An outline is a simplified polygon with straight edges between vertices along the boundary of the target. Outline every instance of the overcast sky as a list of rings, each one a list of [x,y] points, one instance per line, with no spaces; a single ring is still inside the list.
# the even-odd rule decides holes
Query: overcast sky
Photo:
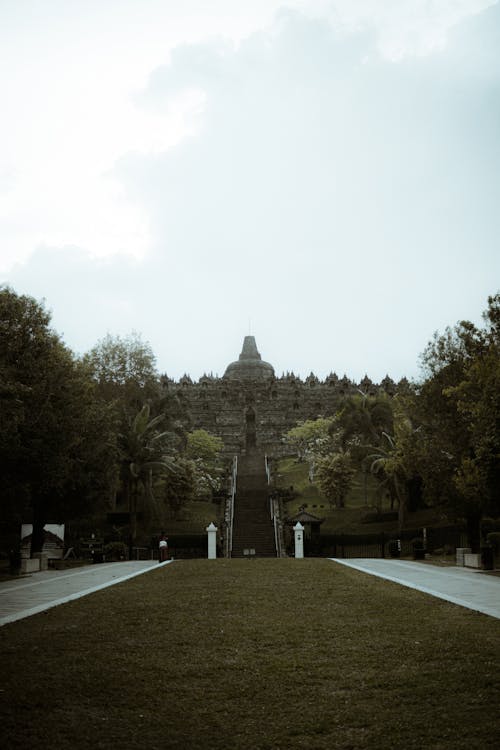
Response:
[[[354,378],[419,377],[419,356],[434,332],[465,318],[479,323],[489,295],[500,290],[500,6],[491,0],[338,0],[326,1],[150,0],[0,0],[0,281],[47,303],[55,328],[74,352],[83,353],[106,335],[139,331],[154,349],[160,371],[175,377],[219,373],[240,353],[243,337],[251,331],[262,355],[277,371],[324,377],[331,371]]]

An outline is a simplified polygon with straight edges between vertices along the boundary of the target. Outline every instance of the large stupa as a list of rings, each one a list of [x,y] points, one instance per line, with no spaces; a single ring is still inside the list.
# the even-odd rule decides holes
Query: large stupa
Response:
[[[227,366],[224,377],[233,380],[273,379],[275,376],[274,369],[271,364],[262,360],[261,356],[257,349],[256,342],[254,336],[249,335],[244,338],[243,347],[238,359]]]
[[[289,447],[283,440],[283,436],[300,422],[334,416],[342,405],[344,399],[361,391],[366,394],[375,395],[383,391],[392,397],[400,388],[389,378],[385,378],[379,386],[366,377],[358,384],[345,377],[340,378],[333,372],[323,382],[312,373],[304,379],[290,372],[277,377],[271,364],[262,360],[254,336],[246,336],[238,359],[227,366],[224,376],[203,375],[198,382],[193,382],[187,374],[177,382],[164,378],[164,384],[176,397],[180,408],[186,414],[186,430],[203,429],[223,439],[225,455],[233,456],[252,444],[274,456],[285,454]]]

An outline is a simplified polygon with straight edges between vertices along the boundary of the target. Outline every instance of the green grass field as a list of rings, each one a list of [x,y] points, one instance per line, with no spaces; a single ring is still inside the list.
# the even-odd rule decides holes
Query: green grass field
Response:
[[[201,502],[191,501],[180,511],[176,519],[167,516],[163,522],[163,527],[167,530],[169,534],[204,534],[207,526],[213,521],[218,525],[218,520],[222,516],[223,510],[218,504],[210,502]]]
[[[2,748],[122,748],[202,750],[311,750],[413,748],[465,750],[500,747],[498,708],[500,696],[499,621],[343,567],[327,560],[195,560],[178,562],[87,597],[0,629],[1,664],[0,739]]]

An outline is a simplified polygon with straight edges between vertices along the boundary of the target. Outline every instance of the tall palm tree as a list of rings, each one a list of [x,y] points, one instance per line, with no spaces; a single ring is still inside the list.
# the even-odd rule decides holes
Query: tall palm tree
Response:
[[[394,429],[394,436],[383,431],[382,436],[385,440],[385,445],[376,446],[376,452],[366,457],[370,464],[370,470],[388,490],[391,497],[391,508],[394,497],[398,502],[398,516],[400,531],[403,527],[407,508],[409,481],[417,476],[415,464],[416,450],[418,446],[420,427],[414,427],[411,420],[406,416],[402,410],[398,410],[395,416]]]
[[[130,519],[130,553],[136,540],[137,534],[137,514],[139,498],[142,493],[148,502],[154,505],[155,501],[153,490],[153,475],[176,471],[174,461],[167,451],[171,445],[173,437],[171,432],[167,431],[160,432],[158,428],[164,418],[164,414],[150,419],[150,404],[145,404],[137,414],[129,421],[127,430],[121,434],[119,439],[122,468],[122,478],[125,496],[128,500]]]
[[[336,419],[336,427],[341,426],[341,446],[344,451],[348,451],[363,473],[364,501],[368,503],[367,490],[367,482],[370,464],[367,458],[368,454],[377,450],[384,441],[384,432],[389,433],[393,431],[393,408],[392,401],[388,396],[379,394],[375,396],[369,395],[358,388],[358,393],[346,398]],[[386,489],[381,486],[381,490]],[[376,478],[381,479],[380,475]]]
[[[404,503],[403,496],[401,469],[396,452],[396,445],[394,437],[383,431],[382,436],[385,441],[385,445],[381,444],[375,448],[375,452],[367,456],[366,460],[369,464],[369,470],[376,477],[380,484],[380,488],[381,492],[387,491],[391,501],[391,511],[396,499],[398,503],[400,521],[402,524],[403,508]]]

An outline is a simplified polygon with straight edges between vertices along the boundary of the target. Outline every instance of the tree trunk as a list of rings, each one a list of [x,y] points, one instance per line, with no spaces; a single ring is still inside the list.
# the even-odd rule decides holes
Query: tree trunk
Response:
[[[133,559],[133,548],[135,544],[137,536],[137,514],[138,492],[138,483],[135,479],[129,489],[129,526],[130,530],[129,539],[129,559]]]
[[[398,500],[398,529],[400,534],[405,524],[406,516],[406,495],[404,491],[401,487],[397,479],[395,477],[395,487]]]

